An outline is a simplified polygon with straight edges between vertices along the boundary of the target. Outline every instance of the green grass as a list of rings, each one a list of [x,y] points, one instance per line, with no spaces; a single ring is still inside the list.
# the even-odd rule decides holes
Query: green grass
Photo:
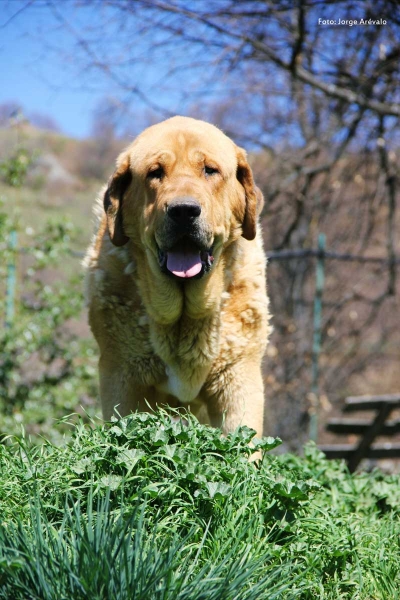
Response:
[[[162,410],[156,414],[137,414],[105,426],[76,426],[72,440],[58,448],[45,441],[42,446],[30,446],[24,438],[7,440],[0,448],[0,598],[77,599],[221,600],[294,599],[398,599],[400,587],[399,516],[400,478],[376,473],[351,476],[342,464],[326,461],[314,446],[307,446],[304,459],[289,455],[275,456],[267,452],[278,443],[270,437],[258,443],[264,453],[262,463],[248,462],[253,431],[243,427],[224,439],[219,431],[200,425],[192,418],[174,421]]]

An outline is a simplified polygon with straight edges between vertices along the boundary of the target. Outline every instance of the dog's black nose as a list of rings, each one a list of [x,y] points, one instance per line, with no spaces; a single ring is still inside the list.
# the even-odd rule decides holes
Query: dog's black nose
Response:
[[[169,217],[179,225],[183,226],[187,224],[192,223],[196,218],[200,216],[201,212],[201,207],[199,203],[195,200],[188,198],[179,198],[170,203],[167,208],[167,213]]]

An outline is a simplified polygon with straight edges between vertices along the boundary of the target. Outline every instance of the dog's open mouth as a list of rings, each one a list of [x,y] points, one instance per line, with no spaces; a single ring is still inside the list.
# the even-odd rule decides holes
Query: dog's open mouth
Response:
[[[186,239],[182,239],[166,252],[158,248],[158,256],[160,266],[163,272],[181,278],[200,278],[211,269],[214,258],[212,254],[212,247],[206,250],[198,247],[192,240]]]

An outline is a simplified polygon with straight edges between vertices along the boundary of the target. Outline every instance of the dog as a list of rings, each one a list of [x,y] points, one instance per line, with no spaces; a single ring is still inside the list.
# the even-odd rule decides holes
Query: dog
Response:
[[[122,417],[133,411],[148,411],[159,405],[187,408],[202,421],[228,432],[243,424],[253,428],[259,437],[263,435],[264,393],[261,364],[270,331],[268,301],[266,290],[266,263],[258,218],[263,202],[262,194],[255,185],[245,152],[215,126],[192,118],[177,116],[145,129],[118,157],[115,171],[96,203],[98,218],[96,233],[86,255],[86,293],[89,312],[89,323],[100,349],[99,370],[101,400],[104,419],[109,420],[116,411]]]

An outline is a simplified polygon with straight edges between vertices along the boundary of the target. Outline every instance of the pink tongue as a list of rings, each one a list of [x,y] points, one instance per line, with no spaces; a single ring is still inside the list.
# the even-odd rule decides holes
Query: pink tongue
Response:
[[[200,257],[200,253],[198,252],[169,251],[167,254],[167,266],[168,270],[178,277],[187,278],[193,277],[201,271],[202,267],[202,263]]]

